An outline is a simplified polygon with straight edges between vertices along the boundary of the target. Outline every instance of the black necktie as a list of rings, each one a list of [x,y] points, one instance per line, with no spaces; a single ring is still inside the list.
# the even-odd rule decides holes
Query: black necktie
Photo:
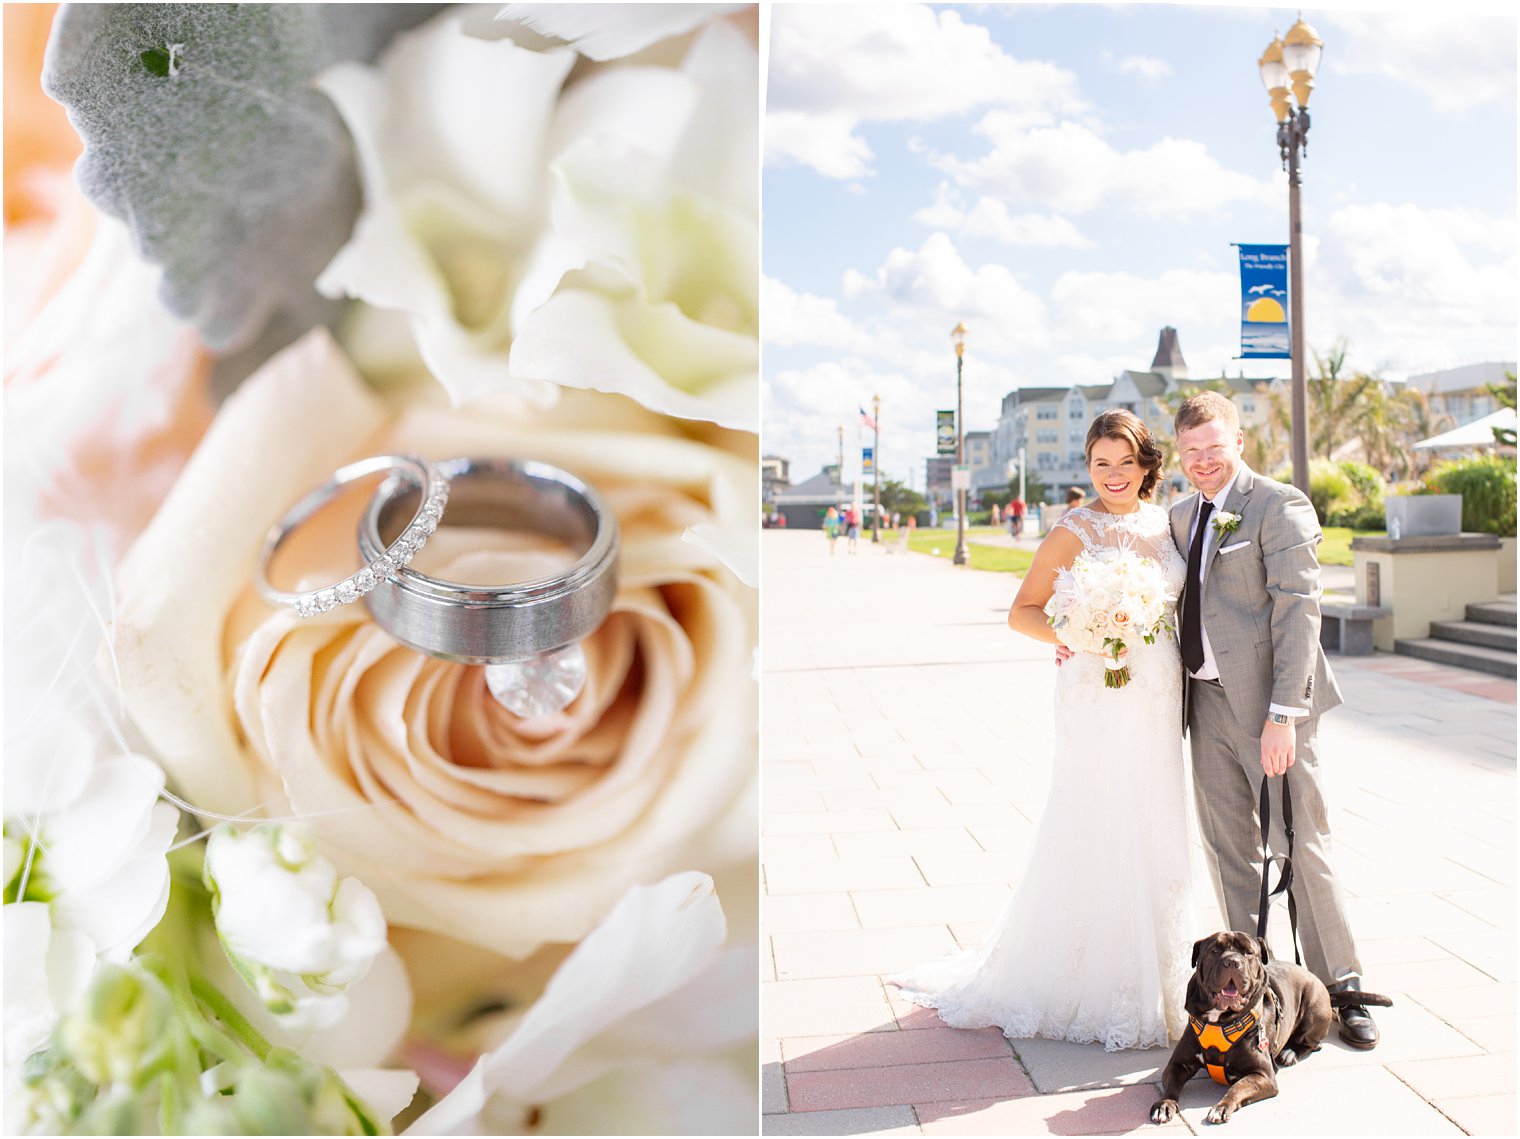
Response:
[[[1201,630],[1200,607],[1202,554],[1213,504],[1204,498],[1201,504],[1196,533],[1189,550],[1181,627],[1181,653],[1183,662],[1188,671],[1196,673],[1205,661]]]

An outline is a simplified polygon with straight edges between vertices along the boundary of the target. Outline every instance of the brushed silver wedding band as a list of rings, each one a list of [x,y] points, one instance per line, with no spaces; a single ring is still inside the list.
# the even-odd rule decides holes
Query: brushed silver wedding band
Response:
[[[363,596],[374,620],[403,645],[434,657],[470,665],[526,660],[580,641],[603,624],[616,591],[619,536],[616,520],[599,494],[576,476],[543,462],[466,456],[432,464],[450,487],[446,526],[517,530],[559,538],[581,553],[577,561],[562,573],[524,582],[483,586],[435,578],[403,565]],[[375,492],[359,523],[358,544],[365,559],[373,560],[416,507],[416,488],[390,480]]]
[[[259,593],[271,603],[292,607],[301,618],[313,617],[360,598],[409,561],[424,544],[437,525],[448,499],[447,480],[434,465],[414,454],[388,454],[365,458],[340,467],[325,481],[302,496],[268,532],[259,554],[254,580]],[[268,572],[272,560],[293,532],[330,502],[350,483],[382,472],[389,475],[380,490],[408,491],[415,506],[391,542],[364,554],[366,564],[350,576],[329,586],[301,591],[279,590],[269,581]]]

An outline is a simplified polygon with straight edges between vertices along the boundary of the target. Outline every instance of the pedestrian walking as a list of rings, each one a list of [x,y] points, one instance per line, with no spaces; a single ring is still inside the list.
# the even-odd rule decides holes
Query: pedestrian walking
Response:
[[[848,552],[852,555],[858,554],[858,542],[860,531],[860,516],[853,504],[847,508],[845,519],[848,547]]]
[[[1022,498],[1016,496],[1010,503],[1009,512],[1011,536],[1017,538],[1022,535],[1026,510],[1026,504]]]
[[[836,551],[836,545],[841,529],[841,518],[838,509],[830,505],[824,519],[824,530],[828,545],[830,556],[834,555]]]

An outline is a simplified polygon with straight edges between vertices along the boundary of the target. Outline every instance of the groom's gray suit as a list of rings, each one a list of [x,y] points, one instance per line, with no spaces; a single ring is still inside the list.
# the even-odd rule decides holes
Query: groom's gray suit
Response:
[[[1217,684],[1196,680],[1184,672],[1184,722],[1189,731],[1200,824],[1222,910],[1233,929],[1255,933],[1261,870],[1257,802],[1261,778],[1260,741],[1269,710],[1295,711],[1295,762],[1290,771],[1295,829],[1294,888],[1306,965],[1329,985],[1360,979],[1361,968],[1329,860],[1329,823],[1320,785],[1316,737],[1320,715],[1343,702],[1319,644],[1321,586],[1316,548],[1323,537],[1311,503],[1301,491],[1258,475],[1242,465],[1225,501],[1214,508],[1241,516],[1236,530],[1209,534],[1201,569],[1200,618],[1219,675]],[[1174,541],[1185,559],[1189,553],[1201,500],[1196,492],[1171,507],[1170,518]],[[1287,853],[1280,804],[1282,779],[1272,780],[1272,854]]]

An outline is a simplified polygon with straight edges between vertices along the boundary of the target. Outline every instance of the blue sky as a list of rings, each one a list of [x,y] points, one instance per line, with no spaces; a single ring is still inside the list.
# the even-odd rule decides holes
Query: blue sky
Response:
[[[884,473],[921,487],[936,407],[954,406],[954,358],[948,333],[958,320],[967,323],[966,426],[991,428],[1003,393],[1016,386],[1104,382],[1122,368],[1148,366],[1162,324],[1176,326],[1192,374],[1285,375],[1287,361],[1237,361],[1239,292],[1232,242],[1287,242],[1287,189],[1256,61],[1274,34],[1292,26],[1296,10],[1138,5],[776,5],[772,8],[764,185],[764,451],[792,459],[794,480],[810,476],[834,456],[841,423],[851,452],[857,407],[881,394]],[[1303,187],[1308,341],[1316,349],[1348,336],[1353,364],[1394,376],[1516,355],[1516,21],[1450,3],[1428,15],[1336,9],[1304,11],[1327,45],[1310,106],[1313,119]]]

